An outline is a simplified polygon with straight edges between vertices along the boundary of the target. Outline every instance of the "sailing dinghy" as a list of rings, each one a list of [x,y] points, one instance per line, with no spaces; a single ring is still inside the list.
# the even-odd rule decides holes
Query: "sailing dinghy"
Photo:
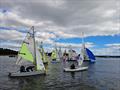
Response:
[[[81,55],[78,55],[79,59],[76,61],[78,62],[78,66],[73,69],[70,68],[72,67],[64,68],[64,71],[69,72],[70,72],[83,71],[88,69],[88,66],[82,66],[84,61],[84,43],[82,43]]]
[[[11,77],[18,77],[31,76],[35,75],[46,74],[45,72],[45,68],[43,62],[40,57],[40,52],[38,50],[37,46],[35,42],[34,29],[33,25],[31,29],[33,29],[29,31],[31,32],[28,32],[26,37],[25,38],[25,39],[22,44],[20,51],[19,51],[16,63],[18,65],[21,67],[21,66],[24,67],[22,66],[26,67],[30,67],[30,66],[34,67],[33,70],[29,71],[26,71],[22,72],[19,70],[16,72],[10,72],[9,75]]]
[[[88,69],[88,67],[78,67],[74,69],[66,68],[64,68],[64,71],[69,72],[74,72],[83,71]]]
[[[78,61],[77,59],[78,65],[78,66],[73,69],[69,68],[71,67],[64,68],[64,71],[68,72],[72,72],[83,71],[88,69],[88,66],[82,66],[84,59],[83,60],[83,56],[82,54],[80,58],[80,55]],[[81,51],[82,53],[82,50]]]

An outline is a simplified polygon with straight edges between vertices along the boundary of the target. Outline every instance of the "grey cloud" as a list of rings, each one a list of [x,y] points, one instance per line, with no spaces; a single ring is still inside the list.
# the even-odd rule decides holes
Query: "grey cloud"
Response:
[[[117,3],[119,3],[115,0],[63,0],[65,3],[63,5],[59,6],[61,8],[54,7],[49,4],[50,3],[42,3],[37,0],[34,1],[32,0],[29,1],[31,2],[18,0],[14,2],[8,2],[5,0],[5,2],[3,1],[2,0],[1,7],[5,7],[10,8],[11,11],[17,15],[24,21],[24,19],[27,19],[35,21],[36,25],[39,22],[44,22],[48,21],[52,23],[44,23],[43,25],[36,27],[37,31],[43,32],[46,31],[50,31],[54,32],[61,31],[67,34],[71,34],[79,36],[81,32],[85,32],[87,35],[88,36],[97,35],[101,34],[102,35],[111,35],[114,31],[114,34],[117,33],[114,29],[109,31],[107,27],[105,30],[101,30],[101,27],[105,26],[101,23],[106,22],[114,22],[115,25],[117,21],[118,23],[119,17],[117,9],[118,7]],[[9,20],[2,21],[7,25],[11,26],[13,25],[20,26],[18,25],[25,26],[26,26],[25,23],[12,19],[7,19]],[[107,10],[111,10],[112,9],[116,10],[116,14],[111,17],[102,17],[102,16]],[[80,27],[80,26],[84,26],[85,27]],[[57,28],[52,28],[55,27]],[[45,1],[47,2],[47,0]],[[114,26],[113,28],[115,28]],[[61,29],[62,28],[64,29]]]
[[[64,0],[66,1],[63,7],[64,8],[58,8],[52,7],[49,5],[35,1],[31,2],[15,2],[11,4],[11,3],[9,3],[10,5],[9,6],[14,7],[13,9],[15,9],[15,10],[18,14],[19,15],[24,18],[27,18],[39,21],[48,20],[53,21],[55,24],[64,26],[65,25],[70,26],[68,25],[84,24],[88,24],[93,23],[100,22],[104,19],[102,19],[96,15],[96,12],[92,12],[93,9],[100,7],[104,7],[104,9],[106,9],[111,6],[111,8],[115,8],[116,6],[116,4],[114,0],[109,1],[110,0],[104,0],[106,1],[100,0],[101,1],[94,0],[90,1],[92,0]],[[115,4],[111,4],[111,2],[112,2],[114,1]],[[103,4],[107,4],[106,6]],[[101,10],[100,12],[102,12]],[[7,4],[8,5],[8,2]]]

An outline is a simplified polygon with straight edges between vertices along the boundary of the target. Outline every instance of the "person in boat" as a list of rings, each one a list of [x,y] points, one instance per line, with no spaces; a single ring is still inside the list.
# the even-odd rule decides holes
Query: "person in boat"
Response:
[[[34,66],[28,66],[26,69],[27,72],[33,71]]]
[[[79,60],[80,56],[80,55],[79,53],[77,57],[76,55],[76,60]]]
[[[21,66],[20,68],[20,72],[26,72],[26,71],[24,66]]]
[[[64,62],[68,60],[68,54],[65,53],[63,56],[63,60]]]
[[[70,67],[70,69],[75,69],[75,65],[73,63]]]

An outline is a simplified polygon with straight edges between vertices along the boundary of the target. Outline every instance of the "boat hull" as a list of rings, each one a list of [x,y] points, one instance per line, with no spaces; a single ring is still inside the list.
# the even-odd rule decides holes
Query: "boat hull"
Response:
[[[51,61],[51,63],[59,63],[61,61],[56,61],[58,60],[54,61]]]
[[[95,63],[95,59],[94,61],[90,60],[85,60],[82,62],[94,63]]]
[[[33,71],[31,72],[15,72],[9,73],[9,77],[25,77],[38,75],[45,75],[46,74],[45,71]]]
[[[43,62],[44,65],[48,65],[48,62]]]
[[[66,60],[69,61],[78,61],[76,60]]]
[[[79,67],[75,69],[65,68],[64,69],[65,72],[72,72],[83,71],[88,69],[88,67]]]

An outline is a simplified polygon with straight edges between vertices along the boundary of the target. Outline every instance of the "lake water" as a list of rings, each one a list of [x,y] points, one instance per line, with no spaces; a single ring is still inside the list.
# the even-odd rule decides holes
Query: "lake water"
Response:
[[[91,64],[89,65],[89,69],[86,71],[73,73],[63,72],[63,66],[65,66],[61,63],[58,63],[54,64],[50,63],[48,67],[47,75],[45,76],[35,76],[23,78],[9,78],[8,76],[8,72],[17,70],[16,69],[16,67],[15,62],[16,58],[11,58],[7,56],[0,56],[0,90],[120,90],[120,58],[97,58],[97,59],[95,64]]]

